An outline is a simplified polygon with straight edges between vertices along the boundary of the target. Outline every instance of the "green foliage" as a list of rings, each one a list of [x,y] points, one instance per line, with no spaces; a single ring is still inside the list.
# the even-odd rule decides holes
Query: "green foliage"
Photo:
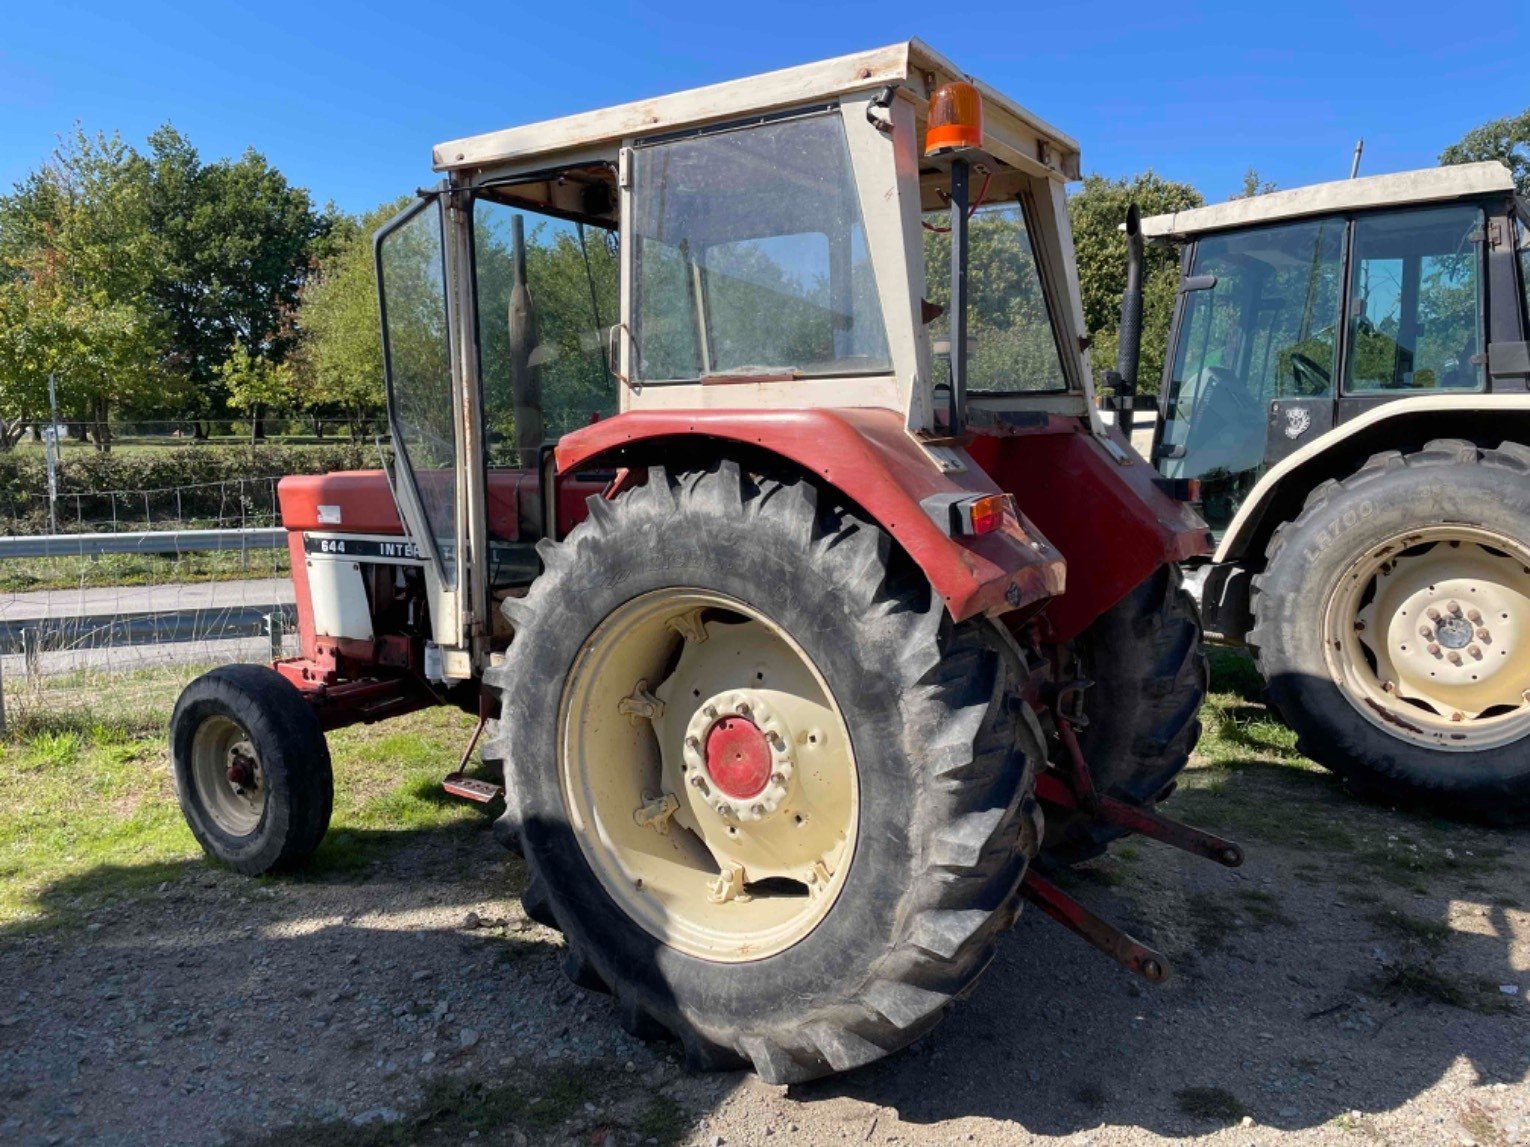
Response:
[[[47,376],[56,375],[61,412],[92,425],[99,446],[107,446],[106,424],[113,411],[159,410],[177,394],[165,364],[166,326],[150,295],[158,256],[151,225],[148,170],[142,158],[116,136],[88,135],[79,129],[60,144],[48,161],[0,201],[0,416],[10,425],[47,416]],[[0,448],[14,445],[15,434],[0,435]]]
[[[360,218],[341,217],[335,220],[323,242],[328,251],[305,287],[299,319],[304,336],[296,382],[299,404],[309,409],[327,409],[340,412],[356,425],[382,409],[384,402],[382,350],[372,238],[375,231],[410,202],[407,196],[380,206]]]
[[[529,358],[539,373],[545,437],[554,438],[589,422],[592,415],[614,412],[616,383],[606,366],[604,330],[619,319],[619,265],[615,233],[587,227],[582,237],[573,224],[528,214],[524,227],[526,279],[536,318],[535,340]],[[491,433],[491,453],[496,463],[509,462],[514,440],[509,309],[515,277],[510,208],[481,203],[475,220],[475,256],[479,291],[478,306],[485,409]]]
[[[313,209],[307,190],[295,187],[252,148],[237,159],[204,163],[191,143],[168,123],[150,135],[148,155],[140,161],[147,170],[147,219],[155,259],[148,294],[168,327],[171,367],[195,389],[191,413],[215,413],[223,396],[220,369],[239,344],[249,356],[273,365],[284,362],[298,338],[292,322],[314,244],[330,223]]]
[[[89,422],[99,447],[107,449],[109,418],[220,413],[228,391],[222,369],[237,343],[248,357],[273,366],[283,363],[297,340],[292,318],[313,245],[330,224],[313,210],[306,191],[293,187],[256,152],[207,164],[184,137],[167,125],[151,135],[146,155],[113,136],[75,130],[43,165],[0,201],[0,450],[15,444],[15,424],[47,417],[46,380],[51,372],[57,379],[61,414],[69,420]]]
[[[1120,302],[1125,283],[1126,243],[1120,228],[1130,203],[1136,202],[1144,216],[1203,206],[1204,198],[1190,185],[1168,181],[1149,171],[1137,176],[1115,179],[1093,174],[1085,177],[1083,190],[1069,198],[1069,211],[1083,298],[1086,328],[1094,338],[1093,362],[1097,384],[1114,365]],[[1163,370],[1169,327],[1178,286],[1178,259],[1175,250],[1151,246],[1147,247],[1144,283],[1144,322],[1138,383],[1143,393],[1156,393]]]
[[[156,518],[173,518],[178,511],[186,519],[224,519],[239,513],[238,495],[218,484],[265,478],[377,467],[380,463],[374,446],[357,444],[316,447],[215,447],[197,446],[129,453],[81,453],[67,455],[59,467],[60,529],[73,529],[78,496],[79,515],[86,523],[113,519],[112,500],[104,491],[169,491],[148,498],[148,512]],[[0,523],[8,533],[47,533],[47,501],[39,495],[46,489],[46,470],[41,451],[26,451],[0,455]],[[120,503],[120,511],[140,521],[146,511],[142,495]],[[268,495],[261,504],[248,506],[249,512],[270,512]]]
[[[973,392],[1061,389],[1065,383],[1038,271],[1021,211],[1016,205],[984,207],[970,217],[968,227],[968,389]],[[930,214],[924,234],[926,292],[930,302],[945,309],[949,304],[951,243],[946,214]],[[949,336],[949,315],[941,315],[928,325],[932,339],[941,341]],[[937,382],[946,381],[945,367],[936,372]]]
[[[263,408],[289,408],[298,394],[291,364],[273,362],[255,355],[242,343],[236,342],[229,357],[215,372],[227,390],[229,405],[238,410],[255,412]]]
[[[1250,166],[1245,172],[1239,192],[1229,198],[1233,200],[1256,197],[1278,190],[1276,182],[1261,179],[1257,168]]]
[[[1448,165],[1493,160],[1503,161],[1512,170],[1519,195],[1530,195],[1530,107],[1520,113],[1490,121],[1468,132],[1457,142],[1442,151],[1438,160],[1443,165]]]

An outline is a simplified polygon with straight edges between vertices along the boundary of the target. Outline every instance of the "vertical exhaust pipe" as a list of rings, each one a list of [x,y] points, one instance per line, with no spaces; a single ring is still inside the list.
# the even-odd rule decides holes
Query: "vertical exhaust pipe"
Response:
[[[1133,430],[1134,400],[1137,393],[1143,316],[1143,279],[1144,249],[1138,205],[1133,203],[1129,206],[1124,229],[1127,241],[1126,281],[1122,297],[1118,335],[1118,357],[1113,381],[1118,422],[1128,442]]]
[[[542,402],[538,367],[532,363],[536,340],[536,319],[534,303],[527,282],[523,216],[517,214],[512,217],[513,280],[508,307],[508,324],[511,396],[513,405],[515,442],[520,467],[535,470],[539,464],[539,453],[543,438]]]

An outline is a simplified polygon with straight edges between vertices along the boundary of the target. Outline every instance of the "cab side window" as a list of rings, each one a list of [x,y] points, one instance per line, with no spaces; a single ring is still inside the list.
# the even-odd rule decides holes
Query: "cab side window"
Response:
[[[1365,216],[1355,221],[1355,258],[1350,289],[1347,390],[1352,393],[1437,389],[1478,390],[1484,386],[1482,351],[1483,303],[1480,244],[1484,218],[1476,207],[1445,207]]]

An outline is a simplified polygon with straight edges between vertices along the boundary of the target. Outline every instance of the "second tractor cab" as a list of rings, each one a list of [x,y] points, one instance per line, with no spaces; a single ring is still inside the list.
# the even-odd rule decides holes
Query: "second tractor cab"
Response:
[[[1183,246],[1183,272],[1153,449],[1159,474],[1208,519],[1219,539],[1215,555],[1195,569],[1208,631],[1251,647],[1275,705],[1298,734],[1300,749],[1367,793],[1503,823],[1530,817],[1530,375],[1526,305],[1530,268],[1530,217],[1506,166],[1490,162],[1333,182],[1144,219],[1147,240]]]
[[[1074,141],[916,42],[438,146],[434,161],[447,178],[377,234],[394,472],[286,478],[280,488],[299,605],[302,655],[266,669],[218,670],[187,687],[174,717],[174,763],[186,816],[207,850],[250,873],[300,861],[328,822],[330,778],[322,730],[445,702],[479,713],[499,778],[452,774],[452,792],[506,802],[495,835],[526,858],[525,912],[564,933],[574,982],[614,993],[629,1031],[680,1038],[693,1064],[754,1069],[782,1083],[874,1061],[927,1032],[984,967],[1026,897],[1152,981],[1166,974],[1163,957],[1098,919],[1029,866],[1041,848],[1064,864],[1134,830],[1232,866],[1239,848],[1158,814],[1196,740],[1207,675],[1196,611],[1180,585],[1177,563],[1210,550],[1205,526],[1095,414],[1064,187],[1079,174]]]

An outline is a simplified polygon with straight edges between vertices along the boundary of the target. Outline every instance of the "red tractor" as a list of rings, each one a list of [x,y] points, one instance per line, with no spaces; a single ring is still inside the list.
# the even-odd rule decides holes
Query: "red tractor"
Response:
[[[434,152],[445,181],[380,230],[376,242],[394,469],[285,479],[279,487],[298,599],[301,657],[213,671],[187,687],[173,716],[173,761],[184,812],[208,853],[249,874],[302,861],[325,833],[333,788],[324,730],[447,703],[477,714],[504,783],[452,773],[449,790],[506,804],[495,835],[526,858],[528,916],[564,933],[571,979],[614,994],[622,1024],[636,1034],[676,1036],[698,1067],[752,1066],[771,1082],[802,1080],[871,1062],[926,1033],[987,964],[1025,896],[1150,980],[1166,973],[1162,957],[1101,921],[1029,866],[1091,857],[1124,832],[1142,832],[1232,866],[1238,847],[1157,814],[1197,739],[1206,678],[1199,623],[1175,564],[1210,550],[1205,524],[1155,485],[1155,475],[1096,414],[1063,188],[1079,175],[1076,143],[917,42],[445,144]]]

